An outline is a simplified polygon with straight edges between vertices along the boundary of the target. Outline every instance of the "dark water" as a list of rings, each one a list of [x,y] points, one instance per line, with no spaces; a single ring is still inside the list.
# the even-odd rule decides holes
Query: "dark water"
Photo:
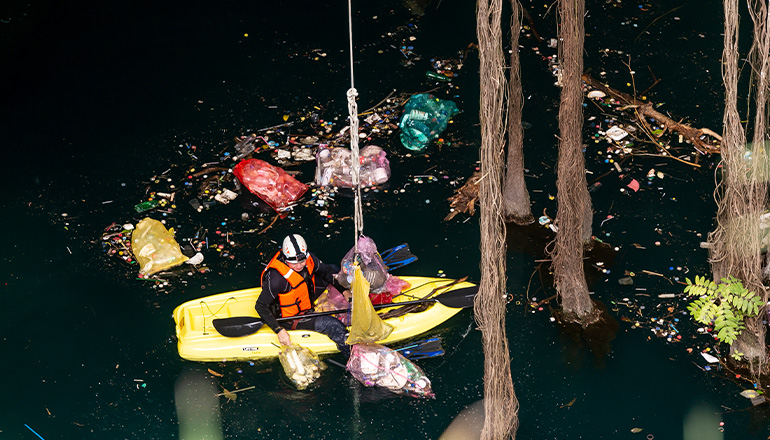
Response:
[[[347,14],[344,2],[204,2],[61,3],[12,0],[0,5],[0,36],[3,60],[0,140],[5,157],[3,212],[3,304],[1,437],[35,439],[27,424],[45,439],[159,439],[179,436],[174,390],[178,377],[211,368],[225,376],[216,379],[217,388],[257,387],[234,402],[217,401],[225,438],[437,438],[462,409],[483,397],[482,350],[471,312],[466,310],[436,330],[447,346],[447,356],[419,362],[433,382],[437,400],[418,401],[364,388],[341,371],[330,369],[313,392],[295,392],[281,377],[277,364],[195,364],[178,359],[171,312],[178,303],[205,295],[254,285],[267,251],[289,231],[301,231],[321,257],[334,262],[353,245],[350,220],[324,225],[315,208],[299,208],[262,235],[234,234],[231,259],[207,252],[208,274],[178,272],[164,289],[136,279],[136,268],[104,254],[99,239],[108,224],[139,221],[132,205],[144,200],[154,177],[165,172],[181,181],[187,168],[217,159],[237,135],[294,119],[313,106],[323,107],[323,117],[344,126],[345,91],[349,88]],[[634,329],[616,311],[605,335],[578,341],[549,321],[548,311],[531,313],[526,296],[542,299],[555,292],[534,273],[549,236],[539,227],[509,230],[508,289],[512,296],[507,323],[523,439],[678,438],[764,439],[769,436],[767,410],[751,406],[738,392],[748,386],[701,372],[698,351],[711,345],[682,314],[679,324],[684,342],[669,343],[645,329]],[[706,254],[698,244],[712,227],[715,158],[702,158],[698,169],[666,159],[637,156],[623,163],[643,186],[639,193],[620,193],[626,182],[610,173],[593,196],[596,236],[618,250],[600,255],[610,273],[589,269],[594,297],[609,305],[626,297],[646,306],[646,318],[661,317],[667,307],[685,310],[681,299],[659,305],[656,294],[680,292],[673,278],[707,272]],[[588,1],[586,67],[616,87],[632,93],[630,69],[639,92],[662,79],[647,95],[671,115],[719,131],[721,123],[721,4],[715,1],[631,2]],[[365,231],[384,248],[406,241],[421,259],[402,274],[478,278],[478,217],[443,222],[455,178],[461,182],[473,172],[478,156],[478,62],[472,51],[454,89],[436,92],[455,101],[462,110],[446,136],[455,142],[409,158],[394,136],[383,141],[394,167],[390,187],[406,191],[374,194],[365,212]],[[445,0],[428,5],[423,16],[415,16],[400,3],[355,5],[355,82],[361,96],[358,108],[369,108],[395,89],[408,94],[434,87],[423,78],[431,57],[454,58],[475,40],[475,3]],[[554,53],[545,44],[521,37],[526,102],[528,183],[536,216],[555,215],[555,140],[558,92],[543,56]],[[238,232],[254,228],[257,220],[242,221],[240,206],[217,207],[198,215],[182,200],[177,211],[163,218],[176,226],[177,237],[190,238],[198,227]],[[544,38],[555,36],[555,9],[550,4],[525,2]],[[588,181],[612,169],[597,152],[605,145],[587,140]],[[329,210],[336,218],[352,214],[351,200],[340,194]],[[589,103],[585,112],[608,129],[607,112]],[[413,175],[449,175],[435,183],[416,184]],[[636,273],[634,287],[617,285],[625,270]],[[414,46],[413,65],[395,48],[403,44]],[[705,434],[684,437],[684,425],[699,425]],[[299,166],[301,181],[312,180],[313,166]],[[647,184],[646,172],[653,167],[666,175]],[[197,159],[189,156],[187,145],[197,145]],[[587,125],[586,140],[597,131]]]

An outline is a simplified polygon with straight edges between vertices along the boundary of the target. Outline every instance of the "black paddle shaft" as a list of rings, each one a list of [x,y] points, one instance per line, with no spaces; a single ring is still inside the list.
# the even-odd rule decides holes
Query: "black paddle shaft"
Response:
[[[473,305],[474,298],[478,290],[478,285],[465,288],[452,290],[432,298],[422,299],[393,303],[373,305],[374,309],[380,309],[405,306],[405,305],[420,304],[432,302],[438,302],[448,307],[455,308],[466,308]],[[235,317],[214,319],[212,323],[216,330],[225,337],[237,337],[246,336],[257,332],[265,323],[259,318],[255,317],[241,316],[243,317]],[[313,317],[324,316],[350,312],[346,309],[344,310],[338,310],[319,312],[315,312],[289,317],[277,318],[277,321],[281,322]]]

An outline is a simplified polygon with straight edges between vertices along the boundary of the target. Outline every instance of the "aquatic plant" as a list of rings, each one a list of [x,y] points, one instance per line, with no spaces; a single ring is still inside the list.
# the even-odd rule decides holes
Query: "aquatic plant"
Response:
[[[687,277],[684,292],[691,297],[697,297],[688,306],[688,310],[697,322],[708,325],[713,324],[717,339],[731,346],[745,327],[744,320],[748,317],[757,316],[763,304],[762,300],[757,294],[746,289],[740,280],[732,276],[722,279],[717,283],[703,276],[696,276],[694,283]],[[743,357],[742,353],[734,353],[733,356],[737,359]]]

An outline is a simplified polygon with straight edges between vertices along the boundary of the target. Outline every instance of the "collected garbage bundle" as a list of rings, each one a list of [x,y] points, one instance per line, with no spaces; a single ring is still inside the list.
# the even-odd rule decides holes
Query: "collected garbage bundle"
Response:
[[[151,275],[183,263],[189,259],[182,253],[179,245],[174,238],[173,232],[166,229],[162,222],[149,218],[143,218],[136,226],[131,239],[131,248],[140,266],[140,275]]]
[[[330,148],[325,146],[320,146],[316,155],[317,166],[315,180],[316,184],[320,186],[353,187],[351,172],[351,151],[343,147]],[[374,186],[388,181],[391,174],[389,162],[383,149],[374,145],[369,145],[360,150],[360,165],[359,178],[361,187]]]
[[[370,299],[370,285],[364,277],[360,267],[356,264],[353,269],[354,273],[351,290],[352,294],[352,311],[351,322],[346,344],[350,345],[377,342],[385,339],[395,330],[393,325],[382,320],[374,308]]]
[[[419,398],[435,398],[430,381],[419,367],[399,353],[379,344],[370,343],[354,345],[351,350],[351,354],[347,364],[347,370],[358,380],[366,386],[380,386],[396,393]]]
[[[326,366],[311,350],[296,344],[292,344],[289,346],[282,346],[279,355],[279,360],[283,368],[286,375],[299,390],[303,390],[320,377],[320,372],[324,370]]]
[[[388,269],[381,257],[373,240],[366,236],[361,236],[358,241],[358,259],[356,259],[356,248],[351,248],[341,261],[341,271],[335,276],[338,282],[345,288],[350,288],[353,278],[354,267],[357,262],[364,276],[370,285],[370,297],[375,296],[372,300],[374,304],[391,302],[392,296],[397,295],[410,284],[389,274]]]
[[[439,138],[440,134],[445,130],[449,121],[459,111],[454,101],[437,99],[434,95],[424,93],[413,95],[405,104],[402,117],[399,126],[401,130],[400,139],[405,148],[419,152],[427,147],[430,143]]]
[[[309,187],[300,182],[280,168],[271,165],[259,159],[250,159],[239,162],[232,171],[240,182],[247,187],[249,191],[253,193],[277,211],[283,210],[301,197]]]

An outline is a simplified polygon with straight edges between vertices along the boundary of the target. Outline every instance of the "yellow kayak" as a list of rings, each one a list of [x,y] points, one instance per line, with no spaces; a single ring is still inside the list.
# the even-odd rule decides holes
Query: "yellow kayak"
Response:
[[[177,307],[173,313],[180,357],[188,360],[206,362],[260,360],[278,356],[280,350],[277,335],[267,326],[260,326],[258,331],[244,336],[232,337],[223,336],[214,327],[213,320],[253,321],[259,324],[259,317],[254,307],[261,290],[257,287],[213,295],[185,302]],[[408,313],[384,320],[395,328],[388,337],[377,343],[386,344],[413,338],[434,328],[458,313],[462,308],[472,306],[476,288],[474,284],[461,280],[438,278],[405,276],[400,278],[410,283],[412,287],[393,299],[393,305],[375,306],[381,314],[407,304],[426,304],[425,310]],[[338,352],[336,345],[325,335],[309,330],[288,330],[292,340],[318,354]]]

